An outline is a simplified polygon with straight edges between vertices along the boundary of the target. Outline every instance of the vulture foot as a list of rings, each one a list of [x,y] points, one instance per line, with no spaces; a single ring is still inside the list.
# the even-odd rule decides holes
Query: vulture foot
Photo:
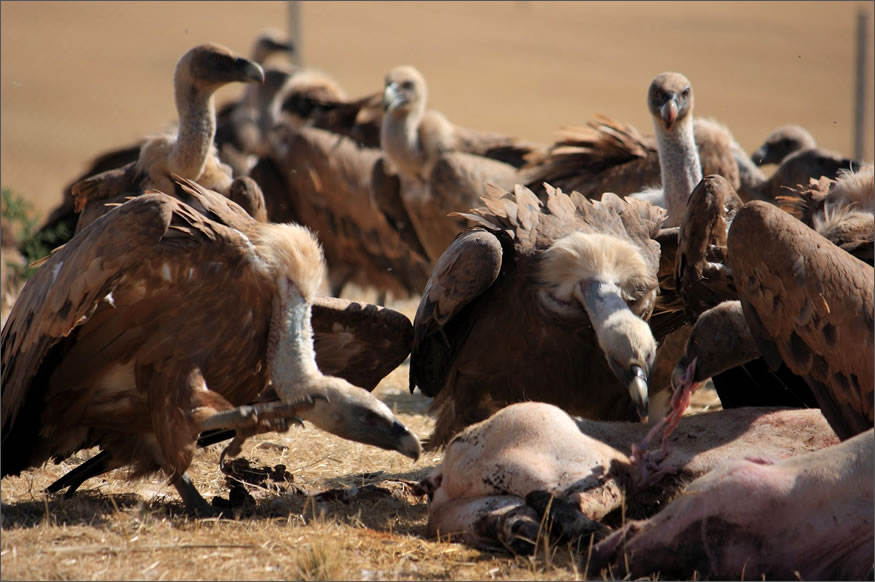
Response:
[[[176,478],[172,483],[182,499],[187,513],[194,517],[218,517],[223,513],[206,501],[197,490],[187,473],[183,473],[180,477]]]

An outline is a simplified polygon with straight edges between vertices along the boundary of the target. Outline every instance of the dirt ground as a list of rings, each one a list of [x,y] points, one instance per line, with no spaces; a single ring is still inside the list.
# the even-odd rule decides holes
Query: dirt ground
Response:
[[[395,64],[415,64],[429,80],[430,104],[461,125],[547,142],[562,125],[581,124],[602,112],[651,133],[644,104],[647,85],[655,74],[669,69],[685,73],[694,85],[697,115],[715,117],[729,126],[742,146],[751,152],[774,127],[792,122],[806,126],[824,147],[852,155],[856,13],[862,7],[869,20],[869,75],[866,83],[865,160],[873,159],[872,2],[391,2],[301,2],[300,55],[304,64],[331,72],[353,97],[381,89],[384,73]],[[578,579],[584,572],[563,547],[534,561],[425,539],[426,501],[407,496],[401,483],[422,478],[441,456],[429,453],[414,464],[399,455],[348,443],[309,427],[250,440],[242,454],[256,468],[284,466],[287,471],[245,485],[256,502],[235,520],[191,520],[183,517],[176,493],[159,479],[128,483],[116,472],[88,483],[72,500],[55,499],[42,493],[45,486],[90,455],[84,452],[60,465],[51,465],[2,481],[0,565],[4,579]],[[60,201],[61,188],[103,150],[132,143],[175,118],[171,82],[175,60],[194,44],[214,40],[246,55],[254,36],[265,27],[289,28],[287,2],[3,2],[0,7],[0,183],[30,201],[40,217]],[[375,392],[422,438],[432,430],[424,397],[407,393],[407,365],[389,375]],[[220,448],[214,445],[197,456],[191,474],[206,498],[227,497],[229,484],[216,466]],[[359,486],[358,498],[346,501],[330,491]],[[352,289],[345,296],[373,302],[372,290]],[[413,317],[416,299],[389,305]],[[696,410],[720,405],[703,391]],[[239,86],[221,91],[219,102],[236,97]]]

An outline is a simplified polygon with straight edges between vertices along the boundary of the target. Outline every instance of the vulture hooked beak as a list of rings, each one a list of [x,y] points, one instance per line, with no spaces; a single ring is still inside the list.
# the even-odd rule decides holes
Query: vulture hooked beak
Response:
[[[238,58],[235,63],[235,67],[240,73],[239,82],[253,82],[263,84],[264,82],[264,72],[261,66],[254,62],[244,58]]]
[[[627,370],[627,386],[631,397],[635,405],[637,413],[642,420],[646,419],[648,415],[648,373],[640,366],[634,364]]]
[[[383,105],[384,111],[391,111],[408,102],[406,95],[399,91],[398,84],[393,82],[386,85],[383,95]]]
[[[665,103],[660,109],[661,117],[665,127],[666,131],[669,131],[677,118],[678,108],[677,98],[673,95],[670,100]]]
[[[758,166],[762,166],[766,158],[767,152],[766,146],[764,145],[751,154],[751,159],[754,164]]]

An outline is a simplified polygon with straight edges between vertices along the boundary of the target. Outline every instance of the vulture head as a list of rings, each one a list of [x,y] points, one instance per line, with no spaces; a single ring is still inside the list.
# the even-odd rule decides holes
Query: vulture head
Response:
[[[175,74],[175,84],[178,94],[180,89],[188,88],[189,91],[210,95],[223,85],[234,82],[264,83],[264,73],[262,68],[259,64],[237,55],[226,48],[214,43],[207,43],[192,48],[181,57],[177,64]],[[181,98],[185,101],[190,99],[190,95],[177,95],[177,102]]]
[[[692,88],[688,79],[680,73],[669,72],[658,75],[654,78],[648,90],[647,101],[648,109],[653,117],[655,126],[666,133],[670,132],[677,122],[684,119],[692,112],[694,101]]]
[[[421,453],[421,442],[398,420],[386,405],[364,389],[356,386],[340,378],[329,376],[323,376],[316,389],[327,397],[327,401],[317,400],[313,407],[300,413],[300,418],[311,422],[320,429],[345,439],[398,452],[414,460],[418,459]]]
[[[655,300],[657,284],[655,273],[651,273],[640,253],[632,243],[606,234],[576,232],[558,240],[543,253],[540,276],[546,282],[544,300],[546,307],[562,315],[578,309],[577,304],[585,310],[595,331],[598,342],[613,373],[628,390],[640,416],[647,417],[648,380],[656,352],[656,343],[648,324],[631,310],[629,306]]]
[[[697,319],[690,333],[685,350],[672,373],[671,382],[674,392],[678,393],[682,390],[692,391],[702,382],[715,375],[759,357],[759,351],[745,321],[740,301],[736,300],[723,302],[714,307],[703,312]]]
[[[424,78],[418,70],[411,66],[399,66],[392,69],[387,75],[385,79],[383,98],[383,106],[385,111],[389,113],[397,111],[405,116],[411,113],[421,113],[425,110],[427,94],[427,87]]]
[[[259,34],[252,49],[251,59],[258,64],[263,64],[271,55],[284,53],[290,55],[295,53],[295,45],[281,31],[274,29],[266,29]]]
[[[791,154],[802,150],[816,147],[815,139],[806,129],[797,125],[790,125],[777,128],[768,136],[764,142],[751,156],[751,160],[758,166],[770,164],[779,164]]]

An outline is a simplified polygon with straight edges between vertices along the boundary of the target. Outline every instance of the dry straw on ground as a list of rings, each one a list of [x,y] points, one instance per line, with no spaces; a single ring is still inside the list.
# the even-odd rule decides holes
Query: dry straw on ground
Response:
[[[228,580],[294,579],[307,580],[438,580],[580,579],[585,575],[576,553],[542,539],[542,551],[534,558],[514,557],[503,551],[480,551],[454,542],[426,539],[427,499],[414,496],[407,485],[424,477],[440,460],[440,453],[427,453],[416,463],[396,454],[345,441],[309,426],[250,439],[233,465],[235,478],[228,478],[218,467],[221,445],[213,445],[197,453],[189,474],[207,499],[252,496],[236,506],[234,519],[192,519],[185,516],[175,490],[158,477],[136,482],[125,481],[120,470],[88,481],[70,500],[44,493],[44,488],[97,450],[83,451],[58,465],[50,464],[2,481],[0,564],[3,580],[182,580],[205,579]],[[407,363],[387,376],[375,391],[418,436],[428,436],[433,423],[427,413],[428,399],[407,391]],[[715,405],[713,392],[701,392],[696,410]],[[416,301],[403,301],[390,304],[412,318]],[[371,294],[355,291],[349,296],[373,301]]]

